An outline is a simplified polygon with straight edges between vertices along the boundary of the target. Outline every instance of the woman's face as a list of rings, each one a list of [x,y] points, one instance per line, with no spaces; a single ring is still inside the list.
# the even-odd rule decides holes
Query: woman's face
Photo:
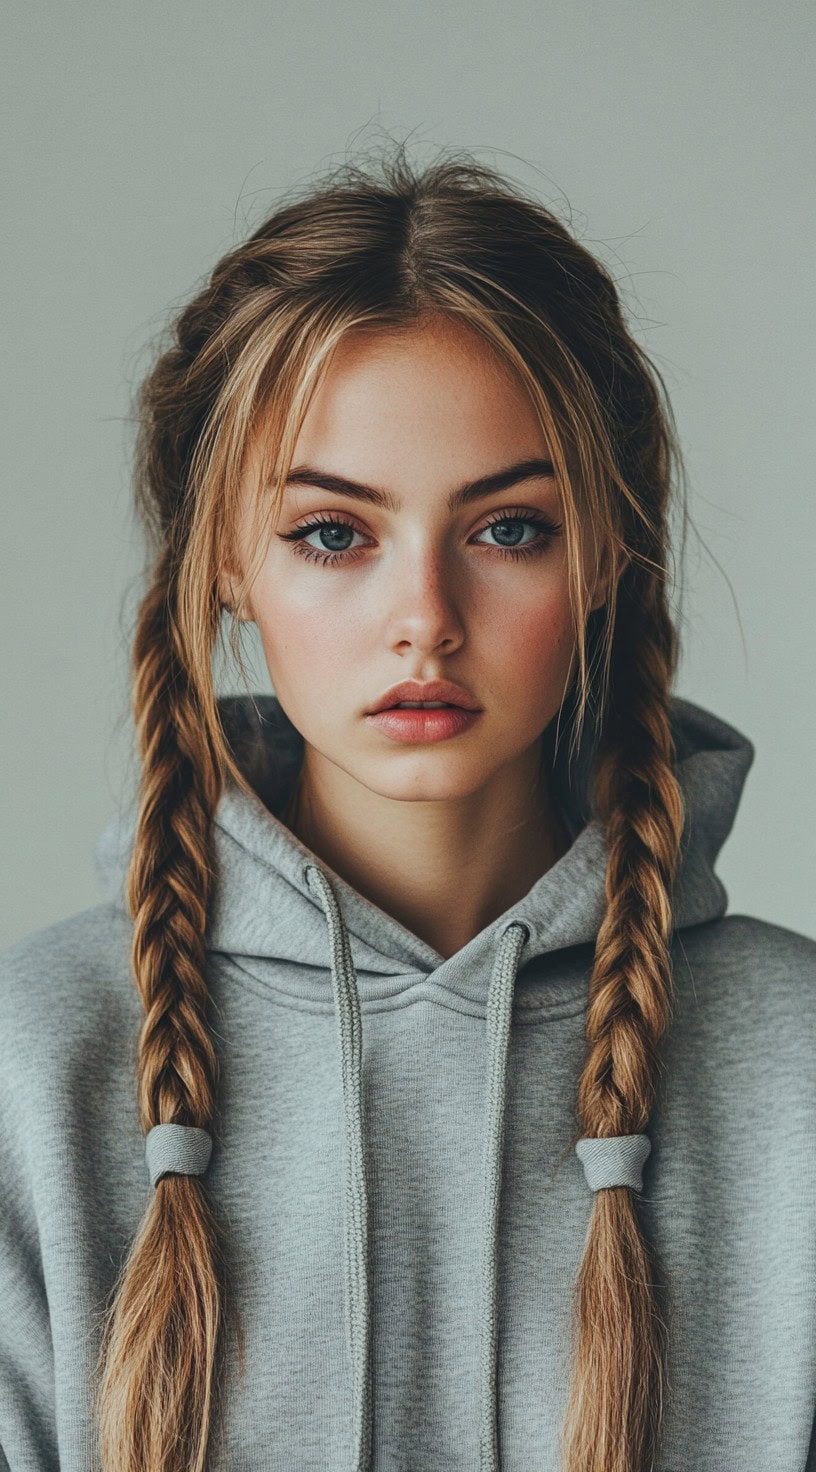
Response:
[[[460,488],[528,461],[548,462],[548,450],[527,398],[502,361],[469,328],[438,319],[410,332],[351,335],[342,343],[305,419],[292,462],[292,480],[250,597],[274,692],[312,752],[376,794],[406,801],[464,798],[489,784],[493,776],[530,750],[559,708],[574,667],[575,645],[570,618],[566,553],[556,481],[545,463],[530,477],[457,500]],[[411,717],[418,729],[398,734],[367,714],[394,683],[448,679],[463,687],[480,711],[461,732],[439,736],[438,717]],[[374,489],[379,495],[330,488],[329,476]],[[245,516],[240,549],[243,566],[249,562]],[[229,601],[235,585],[224,572],[221,595]],[[244,494],[256,492],[251,460]]]

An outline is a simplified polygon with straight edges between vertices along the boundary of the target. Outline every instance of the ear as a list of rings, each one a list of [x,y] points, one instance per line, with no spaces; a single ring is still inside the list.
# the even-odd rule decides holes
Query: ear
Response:
[[[218,595],[220,603],[231,613],[235,605],[238,580],[235,575],[226,565],[222,564],[219,569],[218,578]],[[248,620],[240,619],[241,623]]]
[[[595,579],[595,585],[591,604],[588,611],[594,614],[596,608],[602,608],[607,600],[610,589],[610,570],[611,566],[610,549],[604,547],[601,557],[601,564],[598,569],[598,575]]]
[[[617,555],[611,546],[607,545],[602,556],[600,570],[596,581],[593,599],[590,608],[590,613],[599,608],[607,601],[612,587],[616,585],[623,571],[629,560],[628,554],[621,548],[616,549]]]
[[[223,564],[219,567],[218,576],[218,599],[221,604],[228,609],[232,607],[234,599],[234,591],[232,579]]]

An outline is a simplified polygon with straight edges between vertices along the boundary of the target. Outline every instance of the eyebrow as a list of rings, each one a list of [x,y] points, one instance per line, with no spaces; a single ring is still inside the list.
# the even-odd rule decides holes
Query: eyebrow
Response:
[[[530,458],[461,485],[453,490],[447,497],[447,509],[451,511],[502,491],[513,485],[535,478],[554,478],[553,463],[548,459]],[[304,485],[369,502],[395,512],[401,510],[401,502],[389,492],[310,466],[300,466],[290,472],[285,487]]]

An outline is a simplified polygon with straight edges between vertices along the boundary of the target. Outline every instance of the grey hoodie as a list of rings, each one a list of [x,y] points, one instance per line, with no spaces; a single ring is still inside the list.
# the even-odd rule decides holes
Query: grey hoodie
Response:
[[[571,1298],[594,1198],[576,1149],[575,1086],[583,1063],[586,990],[603,902],[605,834],[586,806],[591,739],[569,779],[554,761],[552,788],[572,843],[521,899],[447,960],[347,883],[278,819],[302,754],[302,741],[273,697],[223,699],[225,720],[257,799],[228,786],[215,817],[218,887],[205,938],[220,1082],[213,1151],[204,1182],[229,1237],[230,1298],[244,1330],[244,1375],[230,1348],[209,1465],[223,1472],[555,1472],[569,1383]],[[713,864],[730,830],[755,749],[735,728],[679,697],[671,710],[687,815],[675,901],[673,1018],[666,1039],[638,1210],[666,1276],[670,1380],[658,1472],[803,1472],[816,1464],[816,941],[752,917],[731,914]],[[0,1465],[17,1472],[89,1472],[96,1465],[88,1399],[101,1311],[151,1192],[136,1109],[134,1066],[141,1005],[128,971],[131,930],[122,891],[133,830],[133,806],[113,817],[96,850],[107,901],[10,946],[0,960]]]

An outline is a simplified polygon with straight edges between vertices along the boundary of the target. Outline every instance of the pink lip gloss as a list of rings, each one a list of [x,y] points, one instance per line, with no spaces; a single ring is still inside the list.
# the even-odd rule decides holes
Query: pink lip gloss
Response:
[[[459,706],[445,706],[431,709],[391,707],[365,717],[392,739],[401,743],[416,743],[446,740],[467,730],[477,721],[482,711],[467,710]]]

